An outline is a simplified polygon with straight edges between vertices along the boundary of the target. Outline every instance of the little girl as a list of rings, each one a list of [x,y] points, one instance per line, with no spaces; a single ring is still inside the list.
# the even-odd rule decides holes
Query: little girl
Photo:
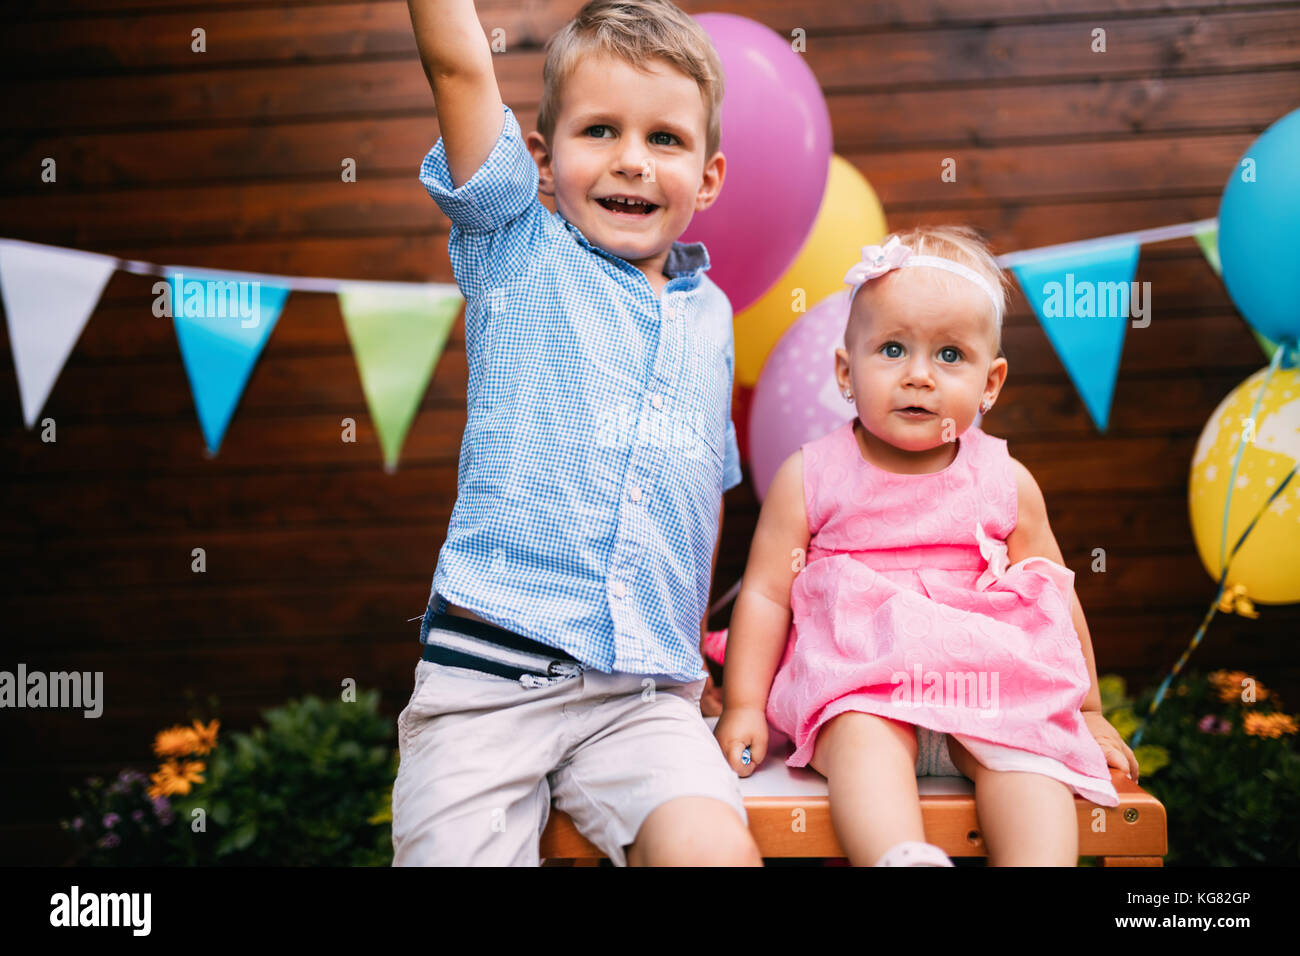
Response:
[[[796,450],[779,468],[765,498],[730,627],[717,740],[738,775],[748,776],[765,758],[769,722],[795,742],[789,766],[810,765],[828,779],[831,816],[838,839],[854,865],[953,865],[941,849],[925,842],[916,776],[963,775],[974,780],[977,813],[992,865],[1076,865],[1079,845],[1073,793],[1106,807],[1119,804],[1107,764],[1137,776],[1136,758],[1103,716],[1088,631],[1035,480],[999,440],[972,424],[977,411],[988,412],[1008,374],[1000,343],[1006,295],[1004,274],[975,232],[965,227],[928,227],[893,236],[882,246],[868,246],[845,280],[853,289],[844,343],[835,356],[837,382],[857,418]]]

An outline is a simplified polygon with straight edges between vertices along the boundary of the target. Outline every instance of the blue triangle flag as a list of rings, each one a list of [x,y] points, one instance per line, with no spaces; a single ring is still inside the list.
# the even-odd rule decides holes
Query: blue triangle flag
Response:
[[[1140,315],[1149,322],[1150,299],[1134,281],[1140,248],[1137,242],[1126,242],[1023,263],[1011,266],[1030,304],[1099,430],[1106,430],[1126,329],[1130,321]]]
[[[206,274],[196,271],[183,271],[170,275],[173,319],[184,364],[189,379],[209,455],[215,457],[252,370],[282,310],[290,290],[231,275]]]

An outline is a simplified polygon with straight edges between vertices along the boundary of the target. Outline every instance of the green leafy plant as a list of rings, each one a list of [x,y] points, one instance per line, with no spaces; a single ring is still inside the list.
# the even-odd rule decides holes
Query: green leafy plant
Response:
[[[1222,866],[1300,864],[1300,756],[1296,747],[1297,719],[1283,711],[1278,695],[1241,671],[1216,671],[1209,674],[1189,673],[1167,694],[1143,733],[1143,745],[1135,750],[1141,769],[1140,784],[1164,804],[1167,813],[1169,848],[1166,864]],[[1127,700],[1122,679],[1110,674],[1099,680],[1105,714],[1127,742],[1139,725],[1137,714],[1147,714],[1155,688],[1143,692],[1135,703]]]
[[[234,733],[211,754],[206,782],[172,804],[183,825],[176,829],[177,848],[185,862],[201,865],[390,865],[392,857],[391,823],[377,818],[394,777],[393,722],[378,713],[378,691],[359,692],[355,702],[322,700],[311,695],[263,713],[264,724],[247,733]],[[205,821],[196,833],[196,820]]]
[[[392,722],[378,713],[378,691],[359,692],[355,701],[326,701],[310,696],[262,713],[264,724],[247,733],[229,733],[218,746],[219,720],[170,727],[156,734],[153,749],[162,762],[151,776],[134,769],[123,770],[111,785],[96,777],[70,792],[76,809],[59,823],[76,844],[72,862],[79,865],[391,865],[391,787],[398,768]]]

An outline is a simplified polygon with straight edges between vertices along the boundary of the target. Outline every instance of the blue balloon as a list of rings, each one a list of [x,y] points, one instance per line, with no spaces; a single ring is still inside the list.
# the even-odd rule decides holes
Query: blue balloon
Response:
[[[1222,196],[1219,211],[1218,240],[1223,280],[1234,303],[1252,327],[1275,344],[1285,340],[1293,347],[1300,335],[1300,108],[1273,123],[1249,148],[1230,175]]]

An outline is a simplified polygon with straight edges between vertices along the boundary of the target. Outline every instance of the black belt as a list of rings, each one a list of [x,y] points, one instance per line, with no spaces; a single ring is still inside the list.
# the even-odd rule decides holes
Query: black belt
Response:
[[[578,659],[564,651],[487,623],[445,613],[431,613],[428,619],[428,632],[422,658],[431,662],[481,671],[520,681],[527,686],[556,682],[573,675],[583,667]],[[433,635],[435,629],[453,633],[445,636]],[[530,682],[524,675],[533,675]]]

